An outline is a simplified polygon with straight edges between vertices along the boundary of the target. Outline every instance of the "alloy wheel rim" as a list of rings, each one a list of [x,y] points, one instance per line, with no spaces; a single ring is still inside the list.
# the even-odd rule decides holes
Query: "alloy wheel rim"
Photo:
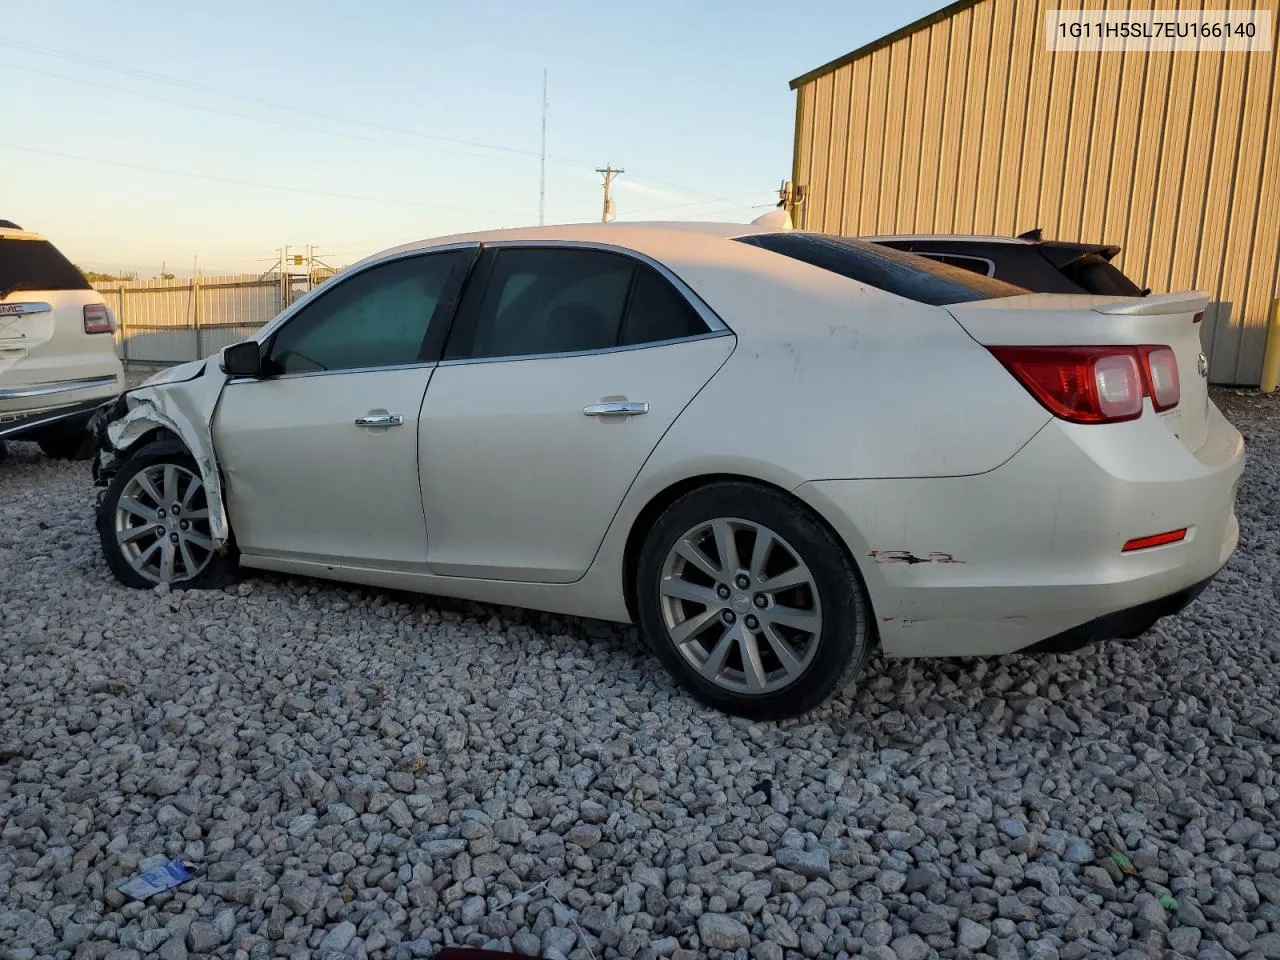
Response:
[[[214,554],[207,499],[201,477],[179,464],[162,463],[143,468],[126,483],[115,508],[114,525],[117,545],[125,560],[136,573],[154,583],[174,583],[193,579],[207,567]]]
[[[704,679],[738,694],[761,695],[775,692],[797,681],[815,657],[822,633],[823,619],[816,579],[795,548],[780,534],[760,524],[739,518],[715,518],[692,527],[676,540],[663,563],[659,580],[659,598],[664,625],[677,651]]]

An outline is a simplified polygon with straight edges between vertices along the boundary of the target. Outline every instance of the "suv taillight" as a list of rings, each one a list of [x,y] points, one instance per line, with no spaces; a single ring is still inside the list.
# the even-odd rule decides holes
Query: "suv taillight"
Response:
[[[86,334],[115,333],[115,324],[110,309],[104,304],[86,304],[83,309],[83,318],[84,330]]]
[[[1156,411],[1168,410],[1178,403],[1180,394],[1176,358],[1168,346],[1087,346],[1053,347],[994,346],[988,348],[1000,363],[1053,415],[1067,421],[1084,424],[1121,422],[1138,418],[1142,412],[1144,396],[1150,396]]]

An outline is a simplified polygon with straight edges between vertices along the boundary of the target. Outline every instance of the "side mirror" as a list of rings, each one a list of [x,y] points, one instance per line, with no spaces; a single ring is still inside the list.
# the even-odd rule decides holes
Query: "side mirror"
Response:
[[[263,365],[260,344],[256,341],[249,340],[227,346],[222,351],[220,366],[225,373],[232,377],[260,378],[263,374]]]

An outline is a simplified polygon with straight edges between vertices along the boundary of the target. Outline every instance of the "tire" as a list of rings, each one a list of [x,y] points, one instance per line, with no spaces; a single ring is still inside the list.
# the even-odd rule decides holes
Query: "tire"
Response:
[[[109,484],[98,506],[97,525],[104,556],[114,577],[125,586],[147,589],[165,583],[176,588],[219,588],[235,580],[235,553],[213,551],[208,520],[208,506],[198,466],[182,444],[166,441],[147,445],[124,462]],[[165,503],[161,506],[148,492],[144,479],[160,497]],[[179,504],[178,520],[173,516],[171,499]],[[163,489],[170,475],[174,477],[172,490]],[[162,538],[157,531],[162,525],[166,532]],[[190,491],[192,481],[199,489]]]
[[[803,715],[849,683],[865,664],[875,643],[871,607],[858,572],[842,543],[812,512],[780,490],[737,481],[713,483],[682,496],[662,513],[644,540],[638,560],[635,589],[640,627],[651,647],[680,684],[705,703],[725,712],[754,719],[777,719]],[[725,574],[720,545],[731,541],[740,561]],[[757,544],[761,538],[773,543],[755,564]],[[680,645],[672,633],[685,635]]]
[[[93,438],[84,430],[71,433],[42,435],[35,439],[44,454],[51,459],[66,460],[87,460],[93,455],[94,449]]]

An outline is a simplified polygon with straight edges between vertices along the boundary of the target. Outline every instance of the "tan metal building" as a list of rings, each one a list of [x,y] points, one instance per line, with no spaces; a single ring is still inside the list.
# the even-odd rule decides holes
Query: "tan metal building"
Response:
[[[940,232],[1012,235],[1040,226],[1046,238],[1121,245],[1116,264],[1135,281],[1158,292],[1196,288],[1209,291],[1220,304],[1206,319],[1204,336],[1213,383],[1259,384],[1269,305],[1280,293],[1280,77],[1275,51],[1267,53],[1178,52],[1174,53],[1049,52],[1045,35],[1045,11],[1061,6],[1056,0],[962,0],[791,81],[797,97],[792,178],[805,194],[794,215],[798,228],[851,235]],[[1278,0],[1181,4],[1190,9],[1276,9]],[[1150,8],[1153,4],[1111,0],[1109,9]],[[1097,10],[1103,3],[1087,0],[1075,5]],[[1155,2],[1157,8],[1177,9],[1177,3]]]

